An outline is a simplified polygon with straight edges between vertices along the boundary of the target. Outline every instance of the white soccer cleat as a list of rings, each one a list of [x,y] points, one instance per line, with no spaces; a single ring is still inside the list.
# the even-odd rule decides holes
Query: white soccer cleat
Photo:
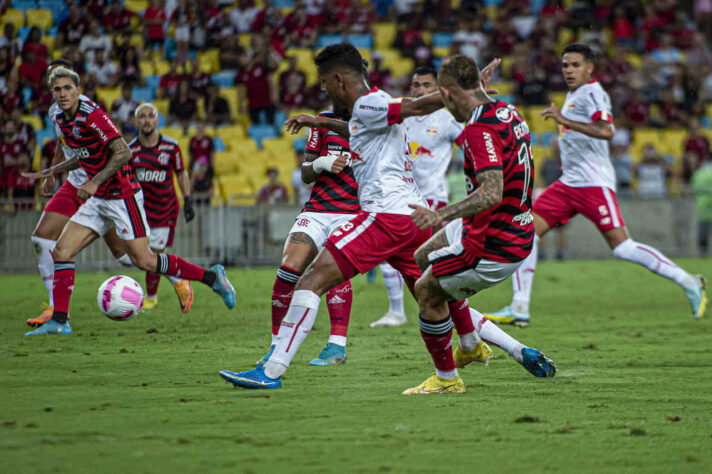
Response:
[[[401,326],[406,324],[407,320],[406,316],[404,314],[402,315],[394,314],[396,313],[387,312],[383,317],[378,320],[371,323],[369,327],[396,327]]]

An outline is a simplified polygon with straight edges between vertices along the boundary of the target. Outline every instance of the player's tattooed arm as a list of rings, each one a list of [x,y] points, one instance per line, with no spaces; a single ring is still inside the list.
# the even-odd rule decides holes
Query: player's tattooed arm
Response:
[[[443,208],[437,211],[433,211],[425,207],[417,205],[408,205],[416,211],[410,215],[415,224],[422,229],[427,229],[440,225],[443,221],[447,221],[462,217],[471,216],[490,208],[500,203],[502,199],[503,187],[503,174],[501,169],[480,172],[477,176],[478,187],[475,191],[463,200]]]
[[[345,138],[349,138],[350,134],[347,121],[322,117],[306,115],[299,115],[288,118],[285,122],[285,129],[292,134],[297,134],[303,127],[320,128],[325,128]]]
[[[131,153],[124,139],[120,137],[113,140],[109,143],[109,148],[111,155],[106,165],[91,181],[98,187],[103,184],[126,164],[128,163],[131,157]]]
[[[445,228],[441,229],[417,249],[417,250],[414,254],[414,260],[423,273],[430,264],[428,256],[434,251],[445,247],[449,245]]]
[[[79,168],[78,156],[71,159],[64,161],[59,164],[38,172],[23,172],[22,176],[33,179],[47,178],[54,175],[73,170]]]
[[[558,107],[553,103],[539,114],[547,119],[552,119],[558,124],[592,137],[600,139],[609,140],[613,139],[614,127],[612,123],[600,120],[593,123],[586,123],[570,120],[564,117]]]

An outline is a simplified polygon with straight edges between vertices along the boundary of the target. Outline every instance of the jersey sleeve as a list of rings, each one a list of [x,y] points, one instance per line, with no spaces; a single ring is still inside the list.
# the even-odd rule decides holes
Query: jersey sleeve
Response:
[[[173,158],[174,158],[174,170],[177,171],[181,171],[185,170],[185,169],[182,152],[180,146],[176,145]]]
[[[592,89],[587,95],[584,104],[586,111],[592,122],[603,121],[611,123],[613,122],[611,103],[607,93],[605,91],[598,89]]]
[[[452,116],[448,123],[448,136],[451,141],[460,146],[462,146],[462,134],[464,127],[460,122],[457,122]]]
[[[326,130],[322,128],[312,128],[305,149],[306,152],[315,154],[320,155],[323,147],[323,142]]]
[[[400,115],[402,98],[392,98],[380,94],[370,93],[360,98],[355,105],[352,118],[357,120],[367,131],[377,131],[382,130],[391,125],[402,122]]]
[[[103,144],[106,144],[115,138],[122,137],[116,126],[105,111],[100,109],[96,109],[87,116],[87,123],[88,127]]]
[[[499,135],[494,131],[486,127],[480,126],[467,126],[462,133],[463,143],[466,156],[474,165],[476,175],[484,171],[503,169],[503,147]]]

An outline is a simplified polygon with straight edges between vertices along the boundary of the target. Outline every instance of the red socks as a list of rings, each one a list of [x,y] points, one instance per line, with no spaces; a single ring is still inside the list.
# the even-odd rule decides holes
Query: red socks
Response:
[[[67,320],[69,304],[75,281],[75,262],[54,262],[54,269],[53,291],[54,309],[52,319],[60,323],[64,324]]]
[[[156,273],[169,275],[178,277],[183,279],[197,281],[202,281],[205,273],[204,269],[187,261],[176,255],[170,254],[158,254]]]
[[[353,295],[351,283],[348,280],[326,292],[327,307],[329,312],[331,327],[331,336],[341,336],[346,337],[349,323],[352,304]]]
[[[460,301],[452,301],[448,302],[448,307],[450,316],[458,334],[463,335],[474,332],[475,330],[470,313],[469,305],[467,300]]]
[[[277,273],[277,277],[273,286],[272,299],[272,335],[275,336],[279,333],[280,325],[286,314],[290,305],[296,283],[297,283],[302,273],[285,266],[280,266]]]
[[[157,296],[157,292],[161,278],[161,274],[152,272],[146,272],[145,278],[146,286],[146,296],[152,299]]]
[[[425,343],[427,349],[430,353],[437,371],[446,372],[457,369],[456,368],[452,351],[452,331],[453,325],[451,317],[449,315],[446,319],[439,321],[427,321],[421,318],[420,323],[421,335]]]

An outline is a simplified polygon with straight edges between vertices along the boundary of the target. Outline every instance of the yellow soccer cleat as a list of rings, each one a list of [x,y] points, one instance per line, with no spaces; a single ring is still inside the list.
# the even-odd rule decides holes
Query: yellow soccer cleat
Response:
[[[190,282],[187,280],[180,280],[174,284],[174,288],[179,300],[182,312],[185,313],[189,312],[192,307],[194,295]]]
[[[158,300],[157,296],[153,298],[147,297],[145,297],[143,305],[142,310],[150,310],[156,307]]]
[[[418,386],[408,389],[403,392],[404,395],[423,394],[452,393],[462,393],[466,391],[464,383],[459,376],[453,379],[447,379],[439,377],[437,374],[432,374],[431,376]]]
[[[473,362],[481,363],[486,366],[493,355],[493,351],[491,349],[484,341],[480,341],[472,351],[465,351],[458,346],[454,352],[454,359],[457,368],[463,368],[467,365]]]
[[[488,319],[498,324],[510,324],[519,327],[525,327],[529,325],[530,319],[528,311],[526,312],[519,311],[511,305],[505,307],[501,310],[493,313],[483,314]]]

